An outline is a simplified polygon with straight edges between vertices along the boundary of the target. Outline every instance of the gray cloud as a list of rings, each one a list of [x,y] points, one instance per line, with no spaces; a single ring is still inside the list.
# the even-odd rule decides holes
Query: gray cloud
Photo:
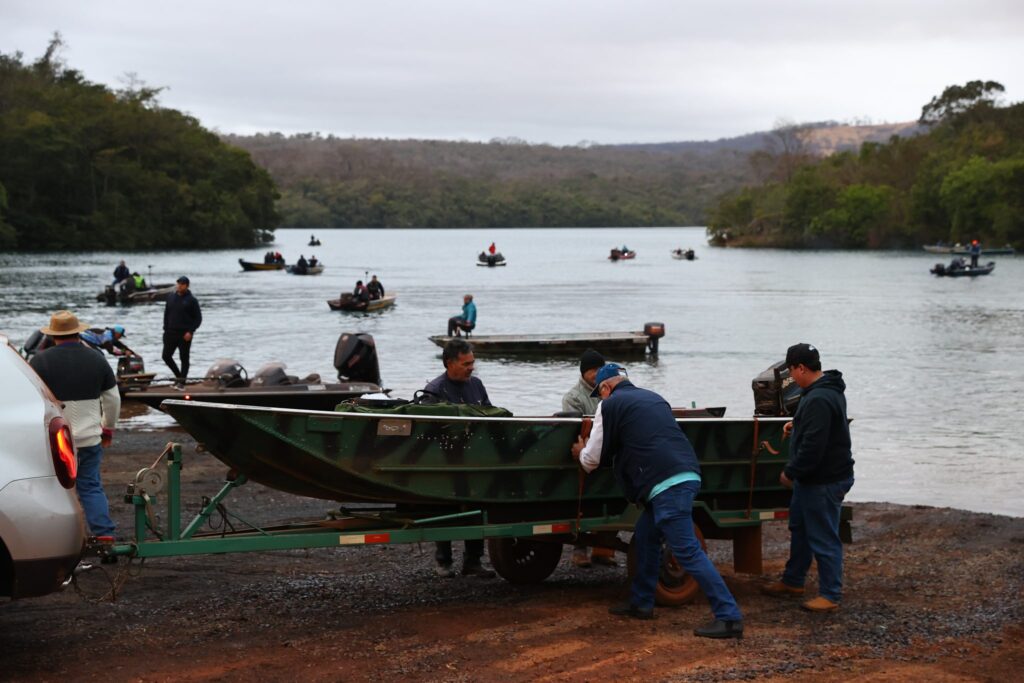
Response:
[[[116,86],[124,72],[135,72],[150,85],[167,87],[161,102],[197,116],[205,125],[225,132],[316,131],[344,136],[413,137],[483,140],[514,135],[533,141],[571,144],[584,139],[613,142],[718,138],[764,129],[781,117],[799,121],[867,117],[880,122],[915,119],[922,105],[948,85],[978,78],[1002,81],[1011,101],[1021,85],[1012,81],[1024,59],[1024,3],[990,0],[819,2],[785,0],[702,3],[675,1],[600,2],[522,0],[518,2],[298,2],[267,5],[238,1],[165,3],[105,2],[3,0],[0,51],[40,55],[52,31],[60,30],[69,46],[64,57],[91,80]]]

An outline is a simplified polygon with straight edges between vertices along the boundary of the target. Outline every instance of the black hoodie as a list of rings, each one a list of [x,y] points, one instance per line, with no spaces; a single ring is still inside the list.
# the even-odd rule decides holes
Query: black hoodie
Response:
[[[789,461],[784,470],[787,477],[803,484],[827,484],[843,480],[853,475],[853,464],[849,426],[846,412],[845,385],[840,371],[828,370],[804,391],[793,420],[793,429]]]

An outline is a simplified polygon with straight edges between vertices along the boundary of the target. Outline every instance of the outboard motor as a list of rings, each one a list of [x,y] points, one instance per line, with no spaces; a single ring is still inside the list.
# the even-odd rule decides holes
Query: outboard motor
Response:
[[[785,361],[780,361],[759,374],[752,382],[755,404],[754,414],[766,416],[792,416],[795,412],[802,395],[802,390],[790,375]]]
[[[381,381],[379,366],[374,338],[369,333],[342,333],[336,345],[334,357],[334,366],[338,372],[339,381],[367,382],[380,385]]]
[[[144,359],[140,356],[132,355],[130,356],[123,356],[118,359],[116,375],[119,377],[145,373]]]
[[[664,323],[656,322],[649,322],[644,324],[644,334],[648,336],[647,346],[652,354],[657,354],[658,351],[659,339],[665,335],[665,327]]]
[[[29,358],[38,351],[42,350],[40,347],[46,336],[37,328],[28,338],[24,343],[21,350],[22,354],[25,358]]]
[[[287,375],[285,363],[279,362],[268,362],[263,365],[255,372],[251,381],[250,386],[254,387],[263,386],[281,386],[293,384],[292,378]]]
[[[248,376],[246,371],[243,366],[233,359],[218,359],[210,367],[207,371],[204,378],[207,381],[219,383],[225,387],[229,388],[234,387],[244,387],[248,385]]]

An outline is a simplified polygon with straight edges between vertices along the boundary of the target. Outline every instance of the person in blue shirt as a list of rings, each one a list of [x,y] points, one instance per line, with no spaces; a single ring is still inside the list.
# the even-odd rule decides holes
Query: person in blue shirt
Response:
[[[982,252],[982,248],[978,239],[973,239],[969,251],[971,262],[971,268],[977,268],[979,259]]]
[[[124,326],[118,325],[108,328],[90,328],[80,333],[79,338],[87,344],[95,348],[104,350],[115,356],[134,355],[133,351],[120,340],[126,335]]]
[[[121,260],[113,273],[113,284],[115,285],[124,280],[130,276],[130,272],[124,260]]]
[[[475,328],[477,315],[477,310],[473,300],[473,294],[466,294],[464,297],[464,303],[460,314],[449,319],[448,324],[448,336],[459,336],[463,331],[467,333],[471,331]]]
[[[608,609],[611,614],[639,619],[652,619],[656,588],[662,563],[662,542],[666,544],[678,562],[697,582],[707,597],[715,620],[694,630],[696,636],[712,638],[743,638],[742,615],[733,596],[696,537],[692,515],[693,500],[700,488],[700,467],[694,449],[678,424],[667,401],[654,392],[634,386],[614,363],[608,363],[597,372],[595,393],[603,399],[597,407],[589,440],[579,438],[572,448],[572,454],[585,472],[590,473],[600,465],[611,465],[627,499],[644,508],[633,530],[637,564],[628,601]]]

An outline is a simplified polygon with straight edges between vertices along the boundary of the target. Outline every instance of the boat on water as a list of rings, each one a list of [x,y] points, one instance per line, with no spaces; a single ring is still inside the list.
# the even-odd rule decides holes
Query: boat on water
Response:
[[[298,265],[291,265],[286,267],[287,273],[295,275],[318,275],[322,273],[324,269],[324,265],[320,262],[315,265],[300,266]]]
[[[954,266],[954,264],[946,265],[941,263],[935,264],[929,272],[935,275],[945,277],[974,277],[987,275],[993,272],[996,264],[992,260],[985,265],[981,266],[973,267],[969,265],[958,265]]]
[[[482,509],[489,521],[582,514],[616,514],[627,507],[611,468],[601,467],[586,478],[581,495],[579,469],[569,450],[585,426],[582,417],[517,417],[500,408],[444,404],[387,406],[342,404],[334,411],[290,410],[172,400],[162,406],[210,452],[237,472],[259,483],[294,494],[336,501]],[[788,418],[731,418],[705,416],[676,418],[697,452],[702,470],[701,496],[724,509],[748,508],[750,492],[755,487],[772,501],[762,497],[758,505],[786,507],[790,493],[777,482],[787,459],[788,440],[782,441],[782,429]]]
[[[242,270],[247,272],[254,271],[276,271],[283,270],[287,267],[284,261],[276,262],[250,262],[239,258],[238,260]]]
[[[477,355],[522,356],[578,355],[589,348],[595,349],[607,357],[614,358],[642,355],[648,350],[657,354],[658,340],[665,335],[665,326],[661,323],[646,323],[642,331],[564,333],[550,334],[471,335],[467,338]],[[445,335],[436,335],[428,338],[437,345],[443,347],[452,337]]]
[[[693,249],[688,249],[684,250],[680,248],[672,250],[671,255],[673,259],[680,260],[686,260],[693,261],[696,257]]]
[[[477,266],[494,267],[507,265],[505,257],[499,252],[492,254],[485,252],[481,252],[478,256]]]
[[[328,300],[327,303],[330,309],[334,311],[369,312],[375,311],[390,307],[395,303],[396,297],[395,293],[388,294],[378,299],[371,299],[363,305],[350,293],[345,293],[340,298]]]
[[[172,383],[151,383],[147,386],[128,387],[123,393],[124,399],[138,401],[158,409],[162,402],[169,399],[217,403],[280,407],[309,410],[332,410],[339,402],[370,394],[387,394],[380,384],[379,367],[373,337],[367,334],[343,333],[339,339],[335,351],[335,367],[338,371],[338,382],[324,382],[318,373],[301,378],[288,374],[285,364],[278,362],[265,363],[250,379],[244,367],[234,359],[220,359],[211,366],[202,380],[176,386]]]
[[[96,300],[107,303],[109,305],[154,302],[162,302],[175,292],[176,287],[174,283],[157,284],[141,289],[135,288],[129,279],[115,285],[107,285],[104,290],[97,295]]]
[[[608,259],[612,261],[635,259],[637,253],[633,250],[624,250],[617,248],[612,248]]]

